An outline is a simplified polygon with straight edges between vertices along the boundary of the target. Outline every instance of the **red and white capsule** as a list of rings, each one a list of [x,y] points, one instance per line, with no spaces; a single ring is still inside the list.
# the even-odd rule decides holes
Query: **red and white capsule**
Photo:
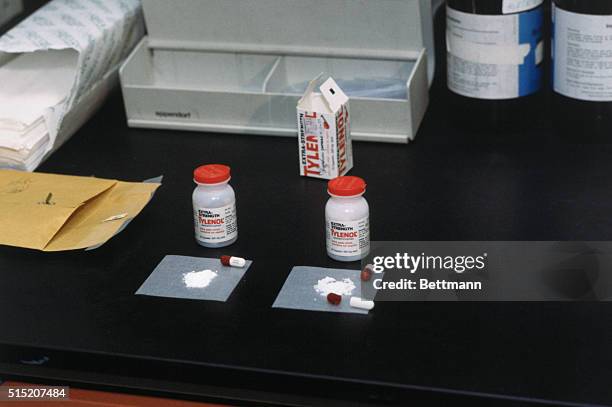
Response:
[[[223,255],[220,259],[222,265],[230,267],[237,267],[241,268],[245,266],[246,265],[246,261],[244,258],[231,256]]]

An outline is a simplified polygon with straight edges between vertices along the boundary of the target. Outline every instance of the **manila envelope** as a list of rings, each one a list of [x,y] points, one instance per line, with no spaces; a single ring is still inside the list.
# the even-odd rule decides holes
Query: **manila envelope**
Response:
[[[0,170],[0,244],[49,251],[57,251],[87,248],[103,244],[117,233],[145,207],[160,184],[156,183],[134,183],[90,177],[84,177],[25,172],[10,170]]]

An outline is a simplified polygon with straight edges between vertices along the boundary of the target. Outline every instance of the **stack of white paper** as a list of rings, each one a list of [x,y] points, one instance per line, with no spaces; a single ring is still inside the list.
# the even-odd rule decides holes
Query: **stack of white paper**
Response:
[[[100,100],[109,87],[109,82],[116,80],[116,72],[120,63],[142,36],[144,29],[139,0],[54,0],[0,38],[0,166],[32,171],[73,132],[93,111],[89,105]]]
[[[33,170],[41,161],[44,155],[50,148],[51,140],[45,117],[51,114],[49,110],[67,100],[74,80],[78,54],[72,50],[61,50],[57,51],[43,51],[21,54],[0,67],[0,82],[3,86],[0,90],[0,166]]]

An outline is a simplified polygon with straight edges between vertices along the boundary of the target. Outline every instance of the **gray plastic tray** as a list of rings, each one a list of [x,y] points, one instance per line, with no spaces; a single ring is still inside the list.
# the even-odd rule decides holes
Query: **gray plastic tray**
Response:
[[[427,53],[434,55],[430,0],[377,0],[376,4],[357,0],[183,0],[179,3],[160,0],[144,0],[143,4],[149,33],[128,58],[120,72],[129,126],[289,136],[296,136],[295,109],[308,81],[322,72],[334,77],[350,97],[352,137],[357,140],[405,143],[414,138],[428,103],[428,86],[433,74],[433,61],[428,62]]]

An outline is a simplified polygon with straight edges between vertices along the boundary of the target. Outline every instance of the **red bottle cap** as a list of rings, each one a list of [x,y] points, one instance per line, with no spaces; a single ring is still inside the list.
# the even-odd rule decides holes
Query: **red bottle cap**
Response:
[[[365,192],[366,184],[362,178],[354,176],[343,176],[330,180],[328,183],[328,191],[329,195],[345,197],[356,196],[363,194]]]
[[[227,181],[230,179],[230,167],[225,165],[219,164],[209,164],[198,167],[194,171],[194,181],[199,184],[215,184]]]

